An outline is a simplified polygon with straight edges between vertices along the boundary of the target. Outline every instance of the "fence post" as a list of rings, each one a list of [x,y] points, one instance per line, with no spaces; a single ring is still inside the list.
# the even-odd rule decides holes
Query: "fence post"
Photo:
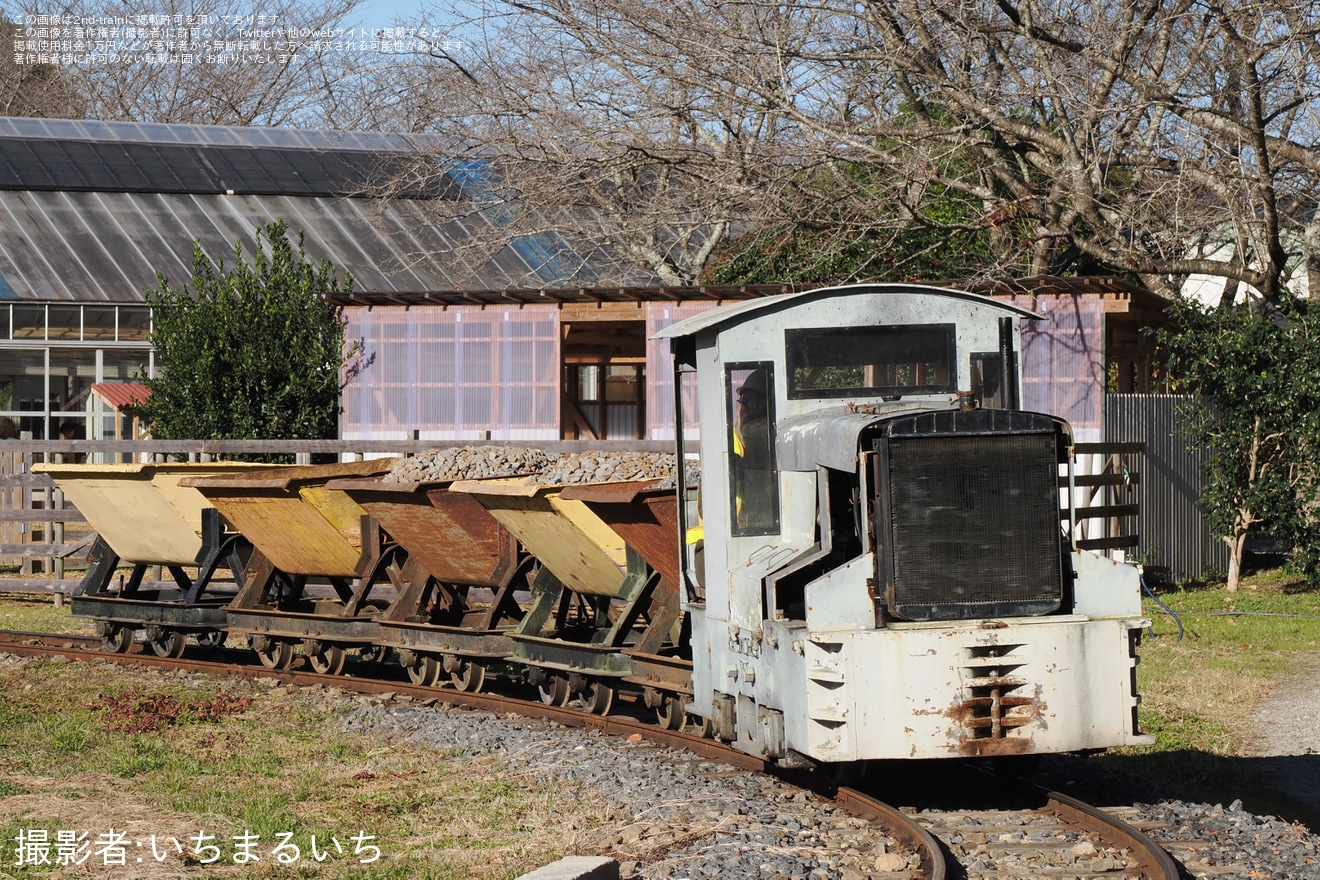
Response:
[[[31,487],[24,485],[20,491],[20,502],[22,509],[27,510],[31,509],[33,498],[33,491]],[[33,461],[33,453],[25,450],[22,455],[22,462],[19,470],[20,474],[30,474]],[[22,544],[35,543],[32,539],[33,530],[30,523],[24,522],[21,526]],[[32,557],[24,555],[20,567],[20,575],[25,576],[32,576]],[[25,431],[20,433],[20,440],[32,440],[32,431]]]
[[[52,522],[51,535],[52,544],[63,545],[65,537],[65,525],[63,521]],[[58,555],[60,551],[56,550],[56,555],[53,560],[53,578],[60,580],[64,579],[65,560],[62,555]],[[57,511],[64,510],[64,494],[57,486],[52,493],[52,509]],[[63,603],[57,599],[56,605],[59,606]],[[55,594],[62,600],[62,593]]]

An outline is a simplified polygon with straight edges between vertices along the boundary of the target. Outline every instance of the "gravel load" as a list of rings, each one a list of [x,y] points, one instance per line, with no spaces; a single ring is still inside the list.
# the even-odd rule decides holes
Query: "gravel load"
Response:
[[[397,483],[521,476],[544,471],[560,456],[534,448],[499,446],[464,446],[429,450],[419,455],[399,460],[384,478],[384,482]]]
[[[566,454],[550,453],[534,448],[499,446],[466,446],[432,449],[422,454],[398,460],[382,481],[394,483],[528,476],[528,482],[535,485],[562,485],[619,481],[656,480],[660,489],[675,489],[677,484],[676,456],[671,453],[592,451]],[[696,486],[700,480],[700,465],[695,462],[688,462],[687,485]]]
[[[690,488],[695,488],[701,484],[701,466],[699,461],[688,460],[685,469],[685,487]],[[677,489],[677,471],[674,474],[666,478],[656,485],[656,489],[671,490]]]
[[[564,454],[544,470],[528,479],[529,483],[539,485],[558,485],[620,481],[653,480],[660,481],[676,477],[676,456],[671,453],[619,452],[591,452]]]

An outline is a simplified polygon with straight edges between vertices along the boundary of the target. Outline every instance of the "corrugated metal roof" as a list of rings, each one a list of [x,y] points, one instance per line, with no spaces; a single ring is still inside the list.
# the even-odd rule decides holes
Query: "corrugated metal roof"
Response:
[[[566,244],[554,234],[517,241],[492,256],[465,255],[463,245],[494,223],[476,203],[468,215],[439,224],[421,196],[457,199],[460,190],[438,174],[436,184],[412,188],[411,198],[380,199],[357,194],[394,163],[417,160],[417,141],[398,135],[60,120],[0,118],[0,299],[141,302],[143,291],[157,286],[157,271],[178,286],[190,279],[194,239],[212,259],[232,263],[234,242],[243,241],[245,256],[252,253],[255,227],[282,218],[295,234],[303,231],[308,258],[328,260],[352,276],[357,290],[382,292],[507,288],[589,282],[604,275],[644,286],[657,280],[597,252],[589,260],[565,255]]]
[[[95,383],[91,385],[90,391],[99,397],[116,410],[123,410],[135,408],[144,404],[151,396],[150,390],[146,385],[139,383],[125,382],[123,383]]]
[[[7,117],[0,117],[0,138],[168,144],[219,145],[291,149],[383,151],[409,152],[420,148],[439,150],[444,146],[433,137],[398,134],[241,126],[196,125]]]
[[[399,179],[408,182],[392,194],[407,198],[456,198],[460,188],[423,155],[398,153],[374,153],[356,150],[277,149],[227,146],[177,145],[0,138],[0,189],[155,193],[304,195],[309,196],[357,195]]]
[[[353,276],[357,288],[367,291],[418,291],[472,287],[487,289],[545,282],[536,267],[506,251],[484,265],[471,265],[449,253],[452,239],[471,235],[458,222],[439,228],[427,224],[404,204],[392,202],[363,205],[365,200],[271,196],[32,192],[0,192],[0,275],[17,299],[126,302],[142,302],[142,292],[157,286],[156,272],[162,272],[175,286],[190,280],[193,240],[212,258],[232,265],[234,241],[245,241],[245,254],[252,254],[255,227],[282,218],[295,231],[303,231],[308,255],[313,260],[327,259]]]

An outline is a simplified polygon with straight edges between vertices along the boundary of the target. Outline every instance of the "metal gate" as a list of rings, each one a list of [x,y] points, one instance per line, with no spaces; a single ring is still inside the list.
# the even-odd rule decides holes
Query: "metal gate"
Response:
[[[1135,559],[1144,563],[1149,570],[1181,580],[1228,570],[1229,554],[1227,545],[1210,534],[1197,500],[1201,492],[1208,450],[1191,448],[1181,431],[1183,408],[1193,399],[1183,395],[1139,394],[1111,394],[1106,397],[1105,436],[1109,442],[1145,442],[1145,458],[1142,477],[1138,487],[1139,498],[1138,543]]]

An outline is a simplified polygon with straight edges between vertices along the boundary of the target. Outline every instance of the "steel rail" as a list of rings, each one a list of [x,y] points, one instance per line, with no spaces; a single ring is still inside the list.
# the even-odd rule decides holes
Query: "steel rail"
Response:
[[[1138,863],[1138,868],[1151,880],[1178,880],[1182,875],[1178,864],[1166,850],[1145,833],[1118,817],[1070,796],[1034,786],[1029,786],[1046,799],[1046,803],[1039,809],[1094,833],[1103,840],[1122,848],[1130,849]]]
[[[1139,876],[1144,880],[1178,880],[1186,875],[1177,861],[1153,838],[1118,816],[1075,798],[1010,775],[1006,775],[981,765],[968,765],[966,769],[996,791],[1012,791],[1023,803],[1022,807],[1004,810],[982,809],[956,810],[947,807],[934,813],[923,813],[927,822],[936,822],[932,832],[938,837],[945,832],[1004,830],[1016,824],[1027,827],[1029,822],[1004,822],[1003,815],[1048,816],[1060,823],[1060,828],[1070,828],[1112,850],[1123,853],[1129,864],[1122,869],[1124,876]],[[957,823],[958,816],[973,818],[987,813],[992,817],[990,826],[974,820],[966,824]],[[1013,848],[1031,849],[1030,841],[1000,841]],[[1051,876],[1060,869],[1050,868],[1039,876]],[[951,847],[951,853],[958,857],[961,847]],[[942,824],[948,818],[955,818],[955,825]],[[1089,876],[1090,872],[1082,869],[1080,875]],[[1024,879],[1038,874],[1021,874]]]
[[[936,839],[928,830],[912,817],[883,802],[850,788],[840,787],[834,799],[836,804],[853,815],[883,824],[898,841],[920,856],[919,869],[921,876],[933,880],[946,880],[947,866],[943,851]],[[896,829],[902,829],[901,836]]]

